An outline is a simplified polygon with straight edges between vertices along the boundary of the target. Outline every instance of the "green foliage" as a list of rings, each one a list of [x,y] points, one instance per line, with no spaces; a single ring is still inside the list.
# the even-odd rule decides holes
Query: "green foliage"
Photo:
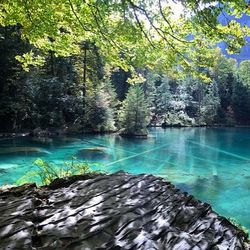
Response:
[[[205,94],[201,104],[200,116],[200,122],[208,125],[212,125],[215,121],[217,117],[218,107],[219,109],[220,103],[220,98],[218,90],[218,86],[217,86],[216,82],[212,82],[206,89],[206,94]]]
[[[250,69],[250,61],[248,60],[246,61],[242,61],[240,64],[238,73],[239,75],[239,77],[243,84],[247,86],[250,86],[250,73],[249,75]]]
[[[250,111],[250,89],[249,85],[245,85],[245,83],[241,81],[237,80],[234,83],[232,91],[231,102],[232,108],[234,112],[234,116],[235,120],[243,124],[245,124],[249,121]]]
[[[37,169],[38,170],[31,171],[26,174],[17,181],[17,185],[21,185],[25,183],[36,182],[37,184],[48,185],[54,180],[58,178],[62,178],[74,175],[79,175],[93,173],[97,173],[91,169],[91,165],[89,163],[85,162],[80,162],[75,158],[73,156],[71,162],[64,162],[63,166],[59,165],[56,165],[45,161],[41,159],[37,159],[34,163],[34,164]]]
[[[25,109],[21,92],[21,88],[19,88],[19,84],[21,86],[25,79],[25,75],[20,65],[17,64],[15,57],[18,54],[26,53],[29,48],[28,44],[20,39],[20,26],[15,26],[13,27],[0,27],[0,55],[1,53],[0,62],[0,108],[0,126],[1,130],[4,130],[17,128],[18,124],[17,120],[18,120],[23,113],[23,109]],[[30,105],[29,100],[26,100],[26,105]]]
[[[45,63],[45,59],[39,55],[35,56],[34,55],[33,51],[31,51],[29,52],[22,55],[23,56],[17,55],[15,58],[21,63],[23,68],[25,71],[29,71],[30,67],[30,65],[35,66],[40,66],[44,64]]]
[[[170,109],[171,104],[169,103],[173,100],[173,96],[170,90],[171,79],[165,75],[158,79],[159,81],[156,87],[156,97],[155,101],[156,109],[156,113],[159,115],[164,115],[167,111],[171,110]]]
[[[84,127],[92,131],[99,132],[111,132],[116,130],[115,123],[115,114],[117,106],[116,94],[112,85],[112,84],[109,79],[103,82],[99,85],[92,91],[88,91],[85,98],[86,102],[86,107],[84,119]]]
[[[110,78],[114,87],[115,91],[117,95],[117,99],[120,101],[123,101],[125,98],[129,88],[130,84],[127,83],[128,78],[130,77],[130,73],[125,71],[121,69],[116,69],[115,71],[114,69],[111,75],[111,78]]]
[[[45,63],[43,67],[30,68],[30,72],[24,72],[15,58],[17,54],[21,55],[28,52],[30,45],[21,41],[21,30],[20,26],[0,28],[0,48],[1,52],[0,67],[1,71],[0,80],[0,131],[29,131],[38,127],[58,132],[64,131],[73,132],[97,132],[114,131],[125,126],[119,122],[118,110],[128,91],[130,85],[139,81],[143,82],[141,85],[147,105],[151,125],[181,125],[186,126],[223,124],[232,125],[236,124],[243,125],[250,124],[249,114],[250,110],[250,93],[248,81],[249,77],[249,62],[242,62],[238,68],[236,61],[223,56],[216,49],[213,55],[214,61],[208,68],[201,58],[200,65],[193,68],[198,73],[193,75],[193,71],[186,72],[181,78],[177,77],[172,70],[156,70],[153,66],[152,69],[147,65],[137,69],[137,76],[132,68],[127,68],[128,72],[108,64],[99,47],[93,42],[89,41],[81,44],[82,48],[78,56],[62,57],[57,57],[55,51],[50,51],[41,54],[46,57]],[[210,77],[210,84],[205,84],[206,80],[196,76],[201,73]],[[128,105],[136,107],[136,98]],[[86,65],[86,75],[85,80],[83,73]],[[38,51],[33,48],[33,57]],[[86,45],[86,63],[84,48]],[[123,60],[123,54],[120,54],[120,60]]]
[[[122,107],[119,114],[121,131],[122,134],[126,134],[130,135],[137,134],[147,134],[146,129],[147,126],[149,122],[149,118],[148,105],[145,99],[143,91],[141,87],[137,84],[135,85],[130,87],[125,100],[123,101],[122,106]]]
[[[195,77],[190,74],[183,79],[172,78],[165,74],[158,74],[150,71],[145,73],[145,78],[148,80],[142,85],[148,102],[151,114],[151,125],[178,126],[211,125],[219,124],[221,125],[250,124],[249,115],[250,110],[249,107],[250,94],[248,85],[243,83],[239,76],[240,69],[236,67],[235,61],[224,57],[220,55],[215,67],[203,69],[211,76],[212,83],[206,84],[199,78]],[[244,71],[244,75],[248,76],[250,71]]]
[[[27,55],[18,57],[26,66],[31,65],[34,58],[34,65],[41,63],[41,58],[52,50],[58,56],[66,57],[79,54],[81,50],[82,42],[94,43],[100,50],[100,54],[110,66],[122,68],[127,71],[135,72],[135,67],[146,67],[150,69],[157,69],[163,71],[170,70],[172,76],[180,73],[180,71],[187,72],[193,71],[193,75],[199,76],[205,81],[209,81],[209,77],[203,72],[195,71],[196,67],[208,67],[214,64],[215,58],[214,45],[220,41],[225,41],[228,45],[228,52],[238,51],[245,43],[244,36],[249,35],[249,28],[240,26],[234,19],[224,26],[218,23],[218,16],[223,8],[228,14],[232,14],[238,17],[250,12],[244,0],[220,1],[194,0],[176,1],[181,8],[185,8],[182,15],[178,17],[174,16],[174,10],[167,4],[150,0],[143,1],[136,0],[100,1],[91,0],[87,1],[77,0],[38,0],[30,1],[6,0],[1,3],[0,25],[6,26],[19,24],[22,28],[22,38],[27,39],[38,52],[42,51],[41,55]],[[192,39],[186,38],[192,33]]]

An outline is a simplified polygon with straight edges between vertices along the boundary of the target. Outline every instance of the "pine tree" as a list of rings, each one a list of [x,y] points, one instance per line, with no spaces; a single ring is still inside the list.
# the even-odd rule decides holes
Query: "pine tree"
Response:
[[[85,120],[85,128],[86,128],[92,131],[101,132],[107,132],[116,130],[115,123],[115,109],[116,107],[114,102],[116,98],[114,89],[113,89],[110,81],[107,80],[102,83],[93,91],[87,93],[86,100],[86,114],[84,118]]]
[[[142,84],[142,88],[143,90],[149,106],[150,107],[150,111],[155,112],[155,108],[156,94],[156,83],[158,79],[159,81],[159,75],[150,71],[145,74],[146,81]]]
[[[160,84],[161,85],[157,86],[156,93],[156,107],[158,115],[165,115],[165,113],[169,111],[170,106],[170,102],[172,98],[172,96],[170,92],[170,83],[171,79],[166,76],[163,76],[160,80]]]
[[[111,80],[109,79],[111,78],[106,78],[108,79],[105,79],[102,85],[102,90],[106,93],[107,93],[109,101],[111,106],[114,110],[117,109],[118,104],[119,106],[119,101],[117,97],[117,92],[116,94],[115,88]]]
[[[220,105],[220,100],[218,91],[218,87],[216,82],[214,82],[207,86],[207,90],[205,95],[202,101],[201,114],[200,120],[205,123],[205,124],[210,125],[214,123],[218,112],[218,109]]]
[[[145,96],[145,98],[147,101],[150,114],[150,124],[153,124],[151,125],[156,126],[157,122],[157,116],[156,101],[157,101],[156,94],[156,84],[158,80],[159,82],[160,77],[159,75],[151,71],[149,71],[145,73],[145,75],[146,81],[142,84],[142,88]]]
[[[121,134],[125,135],[134,136],[147,135],[147,131],[146,128],[148,124],[149,120],[148,104],[145,100],[145,97],[142,88],[138,85],[133,85],[135,86],[131,86],[127,94],[126,98],[123,102],[121,111],[120,112],[120,117]]]
[[[239,81],[235,81],[233,88],[232,101],[232,106],[234,114],[234,118],[235,118],[237,124],[249,124],[250,122],[250,91],[247,85],[239,79],[237,80]]]

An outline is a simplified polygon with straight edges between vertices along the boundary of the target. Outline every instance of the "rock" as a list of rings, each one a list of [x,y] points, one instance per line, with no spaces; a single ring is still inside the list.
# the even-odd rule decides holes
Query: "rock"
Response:
[[[92,148],[86,148],[79,151],[83,152],[87,152],[85,151],[90,152],[104,153],[105,152],[105,148],[103,147],[96,147]]]
[[[92,148],[85,148],[78,150],[77,154],[76,152],[76,157],[86,160],[90,160],[105,159],[110,158],[110,154],[107,153],[104,147],[94,147]]]
[[[39,136],[42,131],[43,130],[39,127],[35,129],[34,129],[31,134],[33,136]]]
[[[62,178],[58,178],[52,181],[48,186],[49,189],[56,189],[70,186],[72,184],[77,181],[81,180],[85,180],[94,178],[95,176],[95,174],[85,174],[83,175],[75,175],[68,177]]]
[[[3,168],[0,168],[0,174],[8,173],[7,172],[7,170]]]
[[[147,139],[148,137],[148,135],[146,134],[122,134],[121,132],[120,136],[126,138],[132,138],[143,139]]]
[[[28,155],[43,156],[48,154],[50,153],[42,149],[34,147],[9,147],[7,148],[2,148],[0,152],[0,155],[7,155],[11,154],[12,155],[25,155],[30,156]]]
[[[129,132],[124,130],[121,130],[119,134],[120,136],[128,138],[134,138],[143,139],[147,139],[148,135],[148,131],[146,129],[144,130],[143,128],[142,130],[131,132],[130,130]]]
[[[65,130],[63,129],[51,128],[47,128],[44,130],[39,127],[35,129],[34,129],[31,134],[31,136],[38,137],[49,137],[60,136],[64,134],[65,134]]]
[[[109,175],[95,175],[84,177],[70,177],[60,180],[60,185],[37,188],[34,184],[27,184],[23,186],[0,191],[0,249],[70,249],[74,250],[83,249],[113,250],[118,249],[139,249],[143,250],[156,249],[182,250],[201,249],[249,249],[250,245],[247,239],[247,235],[224,218],[220,216],[212,210],[210,205],[197,200],[192,196],[177,189],[170,183],[161,178],[150,175],[132,175],[121,172]]]

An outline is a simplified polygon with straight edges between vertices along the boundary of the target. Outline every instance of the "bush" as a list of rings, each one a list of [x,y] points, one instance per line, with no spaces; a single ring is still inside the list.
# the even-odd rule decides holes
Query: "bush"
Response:
[[[54,180],[58,178],[62,178],[74,175],[77,175],[93,173],[97,173],[97,171],[93,171],[90,164],[86,162],[80,162],[74,157],[73,156],[71,162],[64,162],[63,166],[59,165],[56,165],[45,161],[41,159],[37,159],[34,163],[34,165],[39,169],[32,171],[31,171],[26,174],[17,181],[17,184],[20,185],[25,184],[23,183],[36,182],[39,186],[40,184],[44,185],[48,185]]]

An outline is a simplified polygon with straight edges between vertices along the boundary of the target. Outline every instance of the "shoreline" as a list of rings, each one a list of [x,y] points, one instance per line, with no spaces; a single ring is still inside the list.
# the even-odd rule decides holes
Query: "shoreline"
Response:
[[[116,134],[119,132],[117,131],[108,131],[98,132],[94,131],[78,132],[71,133],[63,132],[57,132],[56,130],[50,131],[50,129],[46,129],[48,130],[42,130],[48,132],[45,134],[39,135],[35,135],[33,134],[33,130],[31,131],[8,132],[0,132],[0,140],[3,139],[8,139],[20,137],[25,137],[29,136],[34,137],[57,137],[66,136],[93,135],[101,135],[112,134]],[[250,129],[250,125],[236,125],[232,126],[228,125],[222,125],[215,124],[217,125],[205,125],[185,126],[169,126],[163,127],[159,125],[151,126],[146,127],[149,128],[155,128],[170,129],[195,128],[229,128],[236,129],[234,128],[246,129]],[[58,130],[62,131],[60,129],[60,128]]]

